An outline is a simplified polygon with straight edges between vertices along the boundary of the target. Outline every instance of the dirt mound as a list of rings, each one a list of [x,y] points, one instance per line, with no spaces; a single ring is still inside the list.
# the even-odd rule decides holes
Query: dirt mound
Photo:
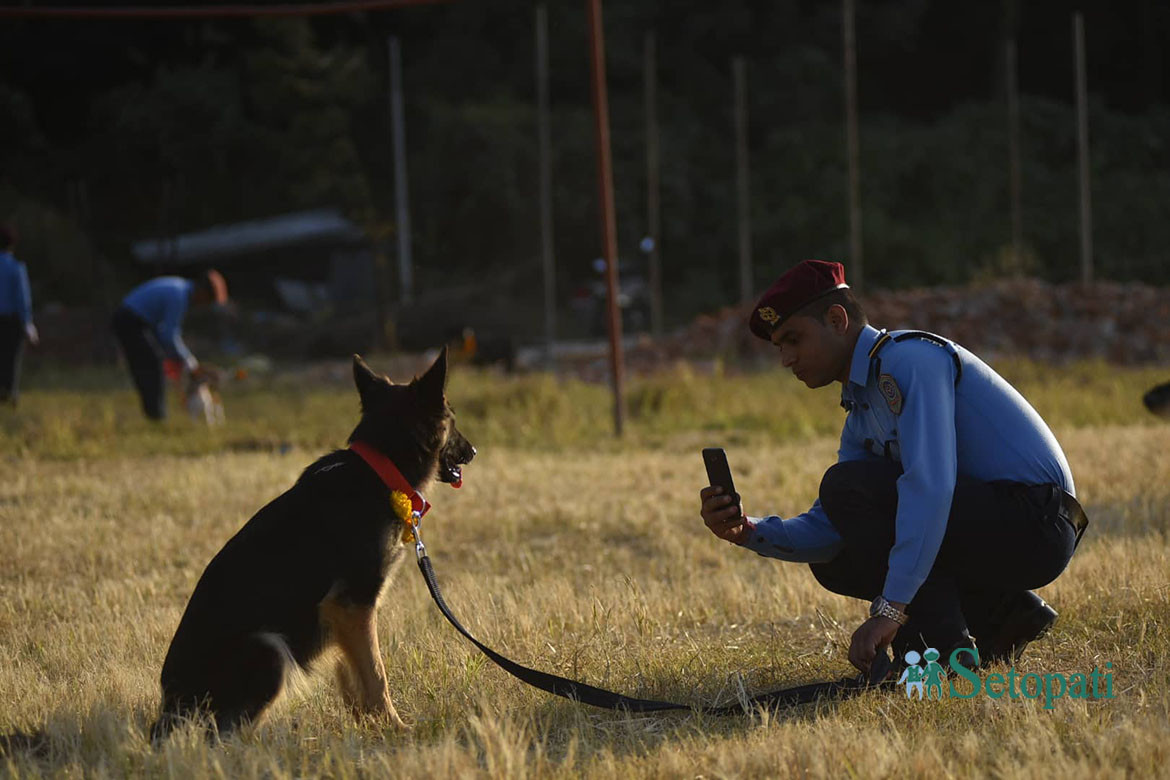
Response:
[[[872,324],[880,328],[929,330],[952,339],[984,356],[1017,355],[1050,362],[1097,358],[1119,364],[1170,363],[1170,290],[1136,283],[1053,284],[1035,279],[999,281],[980,286],[874,291],[859,297]],[[702,317],[656,343],[646,342],[630,350],[630,362],[720,357],[753,361],[772,354],[770,345],[750,335],[746,325],[750,306],[730,307]]]

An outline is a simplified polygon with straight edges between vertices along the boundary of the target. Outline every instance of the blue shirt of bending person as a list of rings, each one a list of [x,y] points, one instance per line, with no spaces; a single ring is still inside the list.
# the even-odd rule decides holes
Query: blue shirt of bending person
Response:
[[[32,321],[32,307],[29,281],[25,265],[16,259],[8,249],[0,251],[0,315],[15,316],[26,330]]]
[[[195,289],[195,282],[176,276],[163,276],[148,281],[133,289],[122,301],[123,305],[140,317],[153,328],[167,357],[180,360],[192,371],[198,369],[198,362],[182,339],[181,326]]]

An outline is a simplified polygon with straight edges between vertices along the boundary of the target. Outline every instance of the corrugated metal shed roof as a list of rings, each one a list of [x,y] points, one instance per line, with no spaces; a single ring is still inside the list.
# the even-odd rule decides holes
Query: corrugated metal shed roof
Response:
[[[280,248],[311,241],[355,242],[364,239],[364,232],[335,209],[317,209],[282,215],[275,217],[218,226],[173,237],[141,240],[132,244],[131,251],[137,261],[148,264],[167,264],[178,265],[202,262],[234,255]]]

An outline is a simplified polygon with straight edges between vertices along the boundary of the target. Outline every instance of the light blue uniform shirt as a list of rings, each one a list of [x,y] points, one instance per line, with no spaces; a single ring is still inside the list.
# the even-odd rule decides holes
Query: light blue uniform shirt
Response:
[[[19,262],[10,251],[0,251],[0,315],[16,316],[26,328],[31,321],[31,293],[26,269],[23,263]]]
[[[123,299],[122,303],[154,328],[160,343],[169,357],[180,359],[192,370],[199,364],[183,341],[181,335],[181,324],[187,310],[195,283],[181,277],[165,276],[147,281],[134,289]]]
[[[949,347],[916,337],[887,341],[872,359],[869,352],[885,333],[867,325],[861,332],[853,354],[848,382],[842,388],[842,405],[849,410],[838,451],[838,462],[889,457],[901,463],[904,472],[897,482],[898,500],[894,545],[890,552],[883,596],[890,601],[909,603],[929,574],[945,533],[957,476],[983,481],[1009,480],[1029,484],[1054,484],[1075,495],[1074,483],[1066,457],[1048,426],[1019,392],[971,352],[950,341]],[[830,522],[818,499],[809,511],[789,519],[771,516],[753,520],[757,529],[745,546],[764,556],[799,562],[824,562],[834,558],[844,543]],[[892,378],[901,401],[897,413],[881,389],[892,390],[886,375]],[[956,354],[963,369],[956,385]]]

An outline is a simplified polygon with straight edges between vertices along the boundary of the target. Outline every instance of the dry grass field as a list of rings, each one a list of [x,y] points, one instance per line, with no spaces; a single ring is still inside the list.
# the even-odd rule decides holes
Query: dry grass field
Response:
[[[1019,672],[1086,672],[1112,662],[1114,698],[1093,701],[975,700],[909,701],[901,693],[871,692],[848,701],[716,719],[691,713],[641,715],[595,710],[527,688],[490,663],[441,619],[412,563],[403,568],[381,610],[380,633],[394,703],[414,728],[405,734],[351,720],[324,669],[284,697],[260,725],[215,745],[188,729],[156,751],[143,736],[156,712],[161,661],[190,591],[209,558],[254,511],[286,488],[316,455],[342,444],[356,418],[356,395],[340,380],[270,379],[230,390],[227,429],[209,432],[177,418],[160,430],[139,420],[134,400],[115,375],[33,377],[21,410],[0,412],[0,733],[44,728],[50,737],[48,754],[0,757],[0,773],[13,776],[337,777],[782,776],[883,777],[1170,776],[1170,428],[1141,410],[1140,393],[1164,376],[1154,371],[1003,363],[1000,367],[1049,419],[1068,455],[1092,525],[1067,572],[1041,593],[1063,614],[1050,638],[1029,648]],[[632,385],[630,435],[618,444],[609,435],[606,390],[540,376],[511,379],[470,372],[456,373],[450,393],[462,429],[480,450],[459,491],[436,487],[423,532],[449,605],[483,641],[521,662],[633,695],[694,702],[727,702],[740,694],[848,674],[845,649],[865,605],[822,591],[804,566],[766,560],[713,539],[697,517],[697,492],[704,483],[700,446],[725,445],[749,514],[805,510],[834,454],[841,418],[834,389],[811,393],[779,373],[739,378],[681,370]],[[988,566],[1007,540],[987,539]]]

